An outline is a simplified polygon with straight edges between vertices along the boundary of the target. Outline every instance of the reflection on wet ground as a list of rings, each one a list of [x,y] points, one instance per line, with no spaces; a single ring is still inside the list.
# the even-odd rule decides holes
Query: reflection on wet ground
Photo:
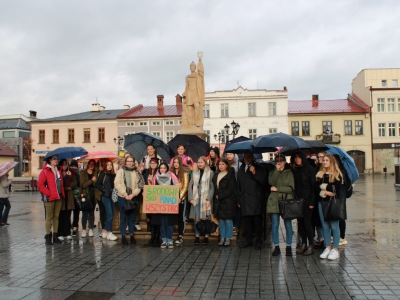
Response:
[[[355,193],[347,202],[348,211],[347,234],[348,246],[340,246],[341,258],[336,261],[319,260],[319,250],[313,256],[271,257],[269,237],[264,250],[240,249],[236,243],[230,248],[219,248],[214,240],[209,246],[194,246],[192,241],[185,241],[183,246],[168,250],[149,247],[144,239],[136,245],[123,246],[119,243],[101,240],[96,230],[95,237],[83,239],[76,238],[61,245],[44,246],[44,215],[39,195],[35,193],[15,193],[11,199],[12,207],[9,227],[0,227],[0,299],[184,299],[367,299],[400,299],[399,229],[400,203],[400,193],[393,188],[394,176],[363,175],[356,184]],[[284,230],[281,239],[284,243]]]

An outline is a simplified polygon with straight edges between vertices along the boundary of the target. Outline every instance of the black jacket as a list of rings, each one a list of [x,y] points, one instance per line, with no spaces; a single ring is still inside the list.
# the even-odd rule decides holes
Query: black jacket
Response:
[[[237,194],[236,196],[237,189],[237,185],[235,173],[234,169],[230,169],[232,170],[222,178],[219,183],[219,187],[217,189],[217,182],[218,174],[216,173],[213,178],[214,190],[213,213],[219,219],[232,219],[236,216],[237,204]]]
[[[256,174],[254,176],[249,169],[245,172],[246,164],[242,164],[238,172],[239,199],[239,203],[241,207],[241,211],[243,216],[250,216],[261,215],[265,214],[266,210],[265,203],[266,205],[266,187],[268,179],[265,169],[256,163],[252,163],[256,170]]]
[[[102,192],[102,196],[104,196],[111,199],[112,193],[114,186],[115,175],[110,174],[103,171],[101,171],[99,175],[98,179],[95,184],[95,187]]]
[[[316,176],[315,168],[310,165],[308,161],[304,152],[300,150],[292,154],[291,158],[292,172],[294,177],[295,187],[294,186],[297,197],[305,199],[305,206],[316,206],[316,196],[315,192]],[[303,165],[300,167],[294,167],[294,159],[296,154],[300,155],[302,160]]]

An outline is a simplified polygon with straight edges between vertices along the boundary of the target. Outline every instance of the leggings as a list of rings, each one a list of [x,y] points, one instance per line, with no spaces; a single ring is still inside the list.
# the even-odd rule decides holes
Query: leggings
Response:
[[[105,229],[106,217],[106,213],[104,203],[102,201],[98,201],[99,212],[100,220],[101,225],[102,229]]]
[[[185,200],[179,204],[178,223],[178,234],[179,236],[183,236],[185,230],[186,222],[187,214],[186,216],[186,211],[187,201]]]
[[[46,214],[45,226],[46,234],[50,234],[51,230],[51,225],[53,225],[53,233],[58,233],[59,218],[59,214],[61,209],[62,204],[62,200],[54,200],[56,201],[52,201],[46,202],[44,203]]]
[[[59,236],[67,236],[71,235],[71,210],[61,210],[59,216],[59,225],[58,232]]]
[[[304,218],[299,218],[297,219],[299,231],[302,241],[303,245],[307,245],[307,237],[308,239],[308,245],[314,245],[314,230],[312,226],[312,219],[313,209],[309,209],[308,204],[304,209]]]
[[[346,226],[346,222],[345,220],[341,220],[339,221],[340,237],[341,239],[345,239]]]

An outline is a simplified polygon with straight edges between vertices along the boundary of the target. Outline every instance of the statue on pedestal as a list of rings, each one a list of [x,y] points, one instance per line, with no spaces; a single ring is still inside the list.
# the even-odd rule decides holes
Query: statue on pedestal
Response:
[[[203,52],[199,52],[198,55],[199,60],[196,73],[196,65],[193,61],[190,65],[191,75],[186,76],[185,83],[185,90],[182,95],[184,100],[183,102],[182,123],[182,132],[199,132],[203,130],[204,117],[203,116],[203,108],[205,101],[204,71],[204,67],[202,61]]]

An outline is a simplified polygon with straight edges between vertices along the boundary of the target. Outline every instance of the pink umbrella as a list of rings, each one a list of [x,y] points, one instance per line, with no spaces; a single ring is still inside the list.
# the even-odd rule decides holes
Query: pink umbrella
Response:
[[[18,165],[19,162],[11,161],[9,162],[7,162],[1,165],[0,166],[0,176],[2,176],[6,174],[11,170],[17,165]]]
[[[119,156],[113,152],[105,151],[96,151],[94,152],[90,152],[85,155],[81,156],[81,159],[89,160],[91,159],[98,160],[104,158],[109,158],[111,161]]]

